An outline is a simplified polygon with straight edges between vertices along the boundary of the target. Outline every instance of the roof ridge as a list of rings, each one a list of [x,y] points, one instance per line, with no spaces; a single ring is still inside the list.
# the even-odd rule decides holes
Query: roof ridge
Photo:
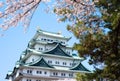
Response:
[[[67,54],[64,50],[60,48],[65,54],[72,57],[71,55]],[[60,43],[59,46],[61,45]]]
[[[79,61],[80,62],[71,68],[69,69],[73,69],[77,67],[81,62]]]
[[[24,65],[31,65],[40,61],[41,59],[42,58],[38,58],[37,60],[29,63],[25,63]]]
[[[78,61],[80,62],[73,67],[69,69],[72,70],[73,70],[79,66],[79,65],[83,67],[80,69],[84,68],[84,70],[90,72],[90,70],[89,70],[85,67],[84,66],[80,61]],[[82,69],[81,71],[83,71]]]
[[[54,47],[49,50],[44,51],[43,53],[51,51],[55,49],[58,45],[58,43],[54,46],[56,47]]]
[[[59,32],[53,32],[47,31],[40,29],[36,31],[41,32],[39,31],[44,32],[55,34],[59,35],[63,36],[60,34],[57,33]]]
[[[50,68],[55,68],[47,63],[44,59],[43,57],[40,58],[37,60],[35,62],[29,63],[29,66],[38,66],[36,64],[39,63],[40,66],[42,60],[43,60],[43,62],[45,62],[45,64],[47,64],[48,67],[50,67]],[[40,62],[40,63],[39,63]]]
[[[60,45],[62,44],[58,43],[57,44],[53,49],[52,49],[42,53],[48,53],[54,50],[59,46],[59,48],[63,53],[64,51],[64,54],[70,57],[72,57],[72,56],[68,54],[62,49],[61,49]]]

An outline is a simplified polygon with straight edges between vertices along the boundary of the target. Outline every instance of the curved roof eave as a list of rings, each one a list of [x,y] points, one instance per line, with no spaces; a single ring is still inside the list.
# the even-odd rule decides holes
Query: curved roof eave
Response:
[[[54,68],[54,67],[50,65],[45,61],[43,57],[41,57],[41,58],[34,62],[32,62],[25,65],[32,66],[36,66],[43,67]]]
[[[56,43],[58,44],[52,49],[48,51],[42,53],[47,54],[54,54],[55,55],[68,57],[72,57],[72,56],[63,51],[60,46],[62,45],[60,43]]]
[[[33,49],[29,49],[31,48],[27,49],[30,50],[30,53],[28,54],[23,58],[20,60],[24,60],[31,56],[33,54],[41,55],[46,56],[57,57],[62,58],[73,59],[77,59],[72,57],[74,56],[69,57],[61,56],[60,55],[48,54],[44,52],[37,51]],[[55,48],[54,46],[53,50]],[[47,50],[46,52],[48,52]],[[52,50],[52,49],[51,48],[51,50]]]
[[[89,70],[81,64],[80,60],[79,63],[73,67],[71,68],[69,69],[71,70],[78,71],[82,72],[80,71],[87,72],[92,72]]]
[[[71,37],[67,37],[63,36],[60,34],[52,32],[50,32],[39,29],[39,31],[38,29],[36,33],[33,38],[34,39],[35,39],[40,35],[38,34],[49,36],[58,37],[56,38],[66,39],[67,41],[71,39]]]

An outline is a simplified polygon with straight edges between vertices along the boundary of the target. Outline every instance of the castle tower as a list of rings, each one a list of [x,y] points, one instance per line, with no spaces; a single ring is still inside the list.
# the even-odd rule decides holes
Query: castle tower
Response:
[[[42,29],[38,29],[35,35],[30,41],[28,44],[27,48],[22,53],[19,60],[16,62],[16,66],[14,67],[13,71],[7,73],[6,78],[7,79],[10,81],[62,81],[62,80],[66,81],[68,80],[75,81],[75,79],[74,79],[76,75],[75,74],[79,72],[82,73],[89,73],[90,71],[85,68],[81,63],[82,60],[83,62],[83,58],[78,57],[77,55],[72,53],[72,47],[69,47],[68,44],[67,44],[70,39],[70,37],[65,37],[61,35],[61,32],[57,33],[50,32],[41,30]]]

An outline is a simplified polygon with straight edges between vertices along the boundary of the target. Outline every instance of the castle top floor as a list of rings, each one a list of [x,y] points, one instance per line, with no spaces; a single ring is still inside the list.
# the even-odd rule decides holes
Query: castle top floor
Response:
[[[58,42],[62,44],[66,45],[67,43],[71,38],[72,37],[66,37],[61,34],[61,32],[56,33],[52,32],[45,31],[40,29],[38,29],[37,32],[33,38],[35,40],[41,42],[51,42],[49,43],[54,42]]]

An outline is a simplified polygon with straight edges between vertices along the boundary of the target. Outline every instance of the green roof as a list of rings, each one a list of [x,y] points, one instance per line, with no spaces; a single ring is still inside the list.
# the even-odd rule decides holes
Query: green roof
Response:
[[[35,66],[42,67],[53,68],[53,67],[48,64],[42,57],[38,62],[30,64],[30,66]]]
[[[62,45],[59,43],[58,43],[55,48],[49,51],[43,53],[45,54],[49,54],[61,56],[72,57],[72,56],[63,51],[60,46]]]
[[[79,62],[79,64],[69,70],[74,70],[79,71],[77,70],[82,71],[91,72],[80,63],[82,62]]]

